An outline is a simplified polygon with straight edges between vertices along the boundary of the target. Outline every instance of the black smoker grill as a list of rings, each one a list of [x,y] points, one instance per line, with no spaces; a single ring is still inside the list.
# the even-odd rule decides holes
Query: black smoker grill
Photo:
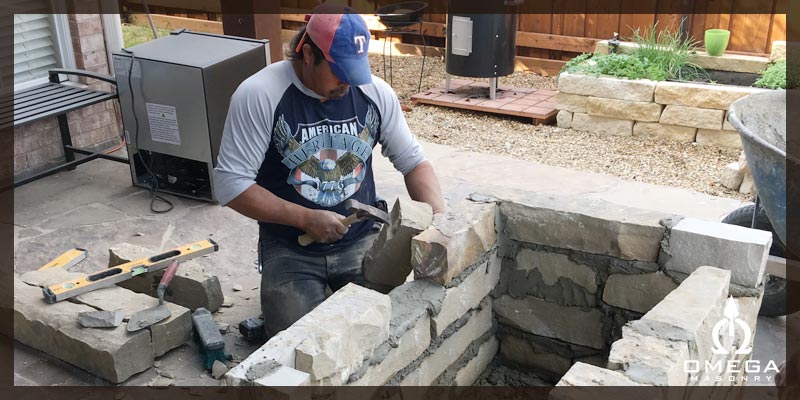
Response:
[[[495,99],[498,82],[497,78],[511,74],[514,70],[515,52],[515,39],[517,28],[517,16],[514,12],[503,14],[463,14],[457,12],[458,8],[454,0],[450,0],[448,6],[446,52],[446,71],[445,90],[449,92],[450,74],[459,76],[490,79],[489,92],[490,99]],[[523,1],[505,1],[506,5],[517,6]]]

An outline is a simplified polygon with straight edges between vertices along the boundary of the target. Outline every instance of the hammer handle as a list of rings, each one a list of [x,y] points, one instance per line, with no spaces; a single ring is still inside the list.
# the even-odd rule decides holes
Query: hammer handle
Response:
[[[304,234],[298,237],[298,243],[304,247],[310,245],[316,241],[308,234]],[[341,221],[342,224],[348,227],[354,223],[360,221],[360,219],[357,212],[350,215]]]

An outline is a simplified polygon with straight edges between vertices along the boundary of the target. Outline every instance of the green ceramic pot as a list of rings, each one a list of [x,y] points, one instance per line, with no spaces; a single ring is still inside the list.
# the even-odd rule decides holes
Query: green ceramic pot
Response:
[[[704,41],[707,54],[711,56],[722,56],[729,42],[730,36],[730,31],[722,29],[710,29],[705,31]]]

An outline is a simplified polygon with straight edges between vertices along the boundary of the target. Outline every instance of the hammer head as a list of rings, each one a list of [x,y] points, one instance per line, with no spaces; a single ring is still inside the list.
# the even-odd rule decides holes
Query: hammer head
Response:
[[[359,219],[366,219],[370,218],[384,223],[389,223],[390,218],[388,214],[384,211],[376,207],[363,204],[353,199],[349,199],[345,201],[345,206],[352,212],[357,213]]]

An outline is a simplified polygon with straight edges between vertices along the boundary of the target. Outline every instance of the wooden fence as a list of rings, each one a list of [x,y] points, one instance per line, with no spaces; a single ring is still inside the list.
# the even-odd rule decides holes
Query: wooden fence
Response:
[[[586,13],[598,8],[591,5],[597,0],[572,0],[568,2],[553,0],[548,3],[539,1],[535,4],[536,14],[520,13],[518,17],[517,54],[556,67],[579,53],[592,51],[597,40],[610,39],[616,31],[624,37],[631,37],[634,29],[649,30],[656,24],[659,29],[668,28],[675,32],[683,19],[687,33],[701,43],[705,29],[716,28],[731,30],[729,51],[757,55],[769,54],[773,40],[786,40],[786,13],[761,14],[764,9],[781,11],[787,9],[789,0],[759,0],[755,3],[751,0],[700,0],[688,2],[686,8],[677,7],[674,3],[683,4],[681,0],[613,0],[603,2],[604,11],[613,13]],[[148,0],[151,13],[211,21],[221,21],[221,6],[219,0]],[[425,23],[423,29],[427,44],[436,47],[444,47],[447,0],[428,0],[429,5],[424,16]],[[318,4],[320,0],[281,0],[283,29],[296,29],[302,22],[303,15]],[[360,11],[375,10],[383,5],[398,2],[383,0],[348,0],[349,4]],[[125,0],[122,11],[141,12],[141,0]],[[409,34],[401,36],[404,43],[421,44],[420,35]],[[636,14],[623,13],[635,3]],[[651,13],[641,13],[650,9]]]

